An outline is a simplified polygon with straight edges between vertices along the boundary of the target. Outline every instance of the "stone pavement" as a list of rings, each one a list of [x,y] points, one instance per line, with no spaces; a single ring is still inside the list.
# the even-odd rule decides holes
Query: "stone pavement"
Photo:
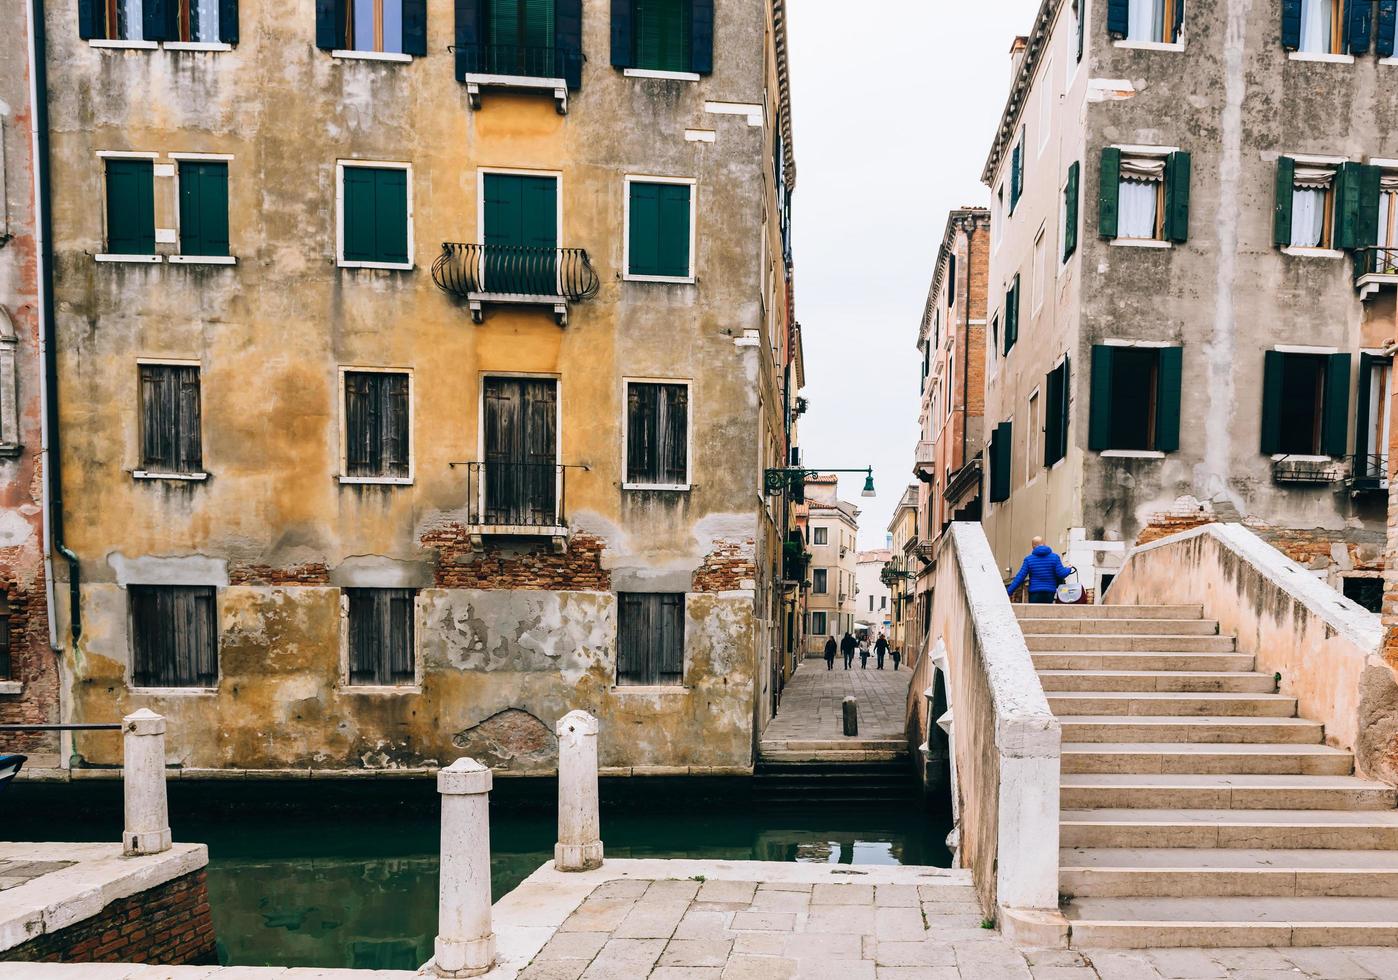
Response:
[[[861,669],[857,658],[853,670],[845,671],[839,658],[833,671],[827,671],[823,660],[805,659],[783,691],[778,711],[762,734],[763,742],[842,739],[842,699],[852,694],[859,703],[859,740],[904,740],[907,690],[913,673],[905,667],[894,672],[889,658],[883,671],[875,670],[872,656],[868,670]]]

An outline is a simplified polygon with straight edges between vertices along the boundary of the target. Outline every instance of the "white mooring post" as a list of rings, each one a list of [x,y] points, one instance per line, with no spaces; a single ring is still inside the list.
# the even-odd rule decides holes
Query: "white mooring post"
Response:
[[[441,838],[438,934],[435,941],[434,970],[439,977],[475,977],[489,971],[495,962],[495,939],[492,927],[491,882],[488,803],[492,782],[491,770],[471,758],[460,758],[438,773],[437,784],[441,800]]]
[[[143,708],[123,718],[124,748],[123,782],[125,818],[123,836],[123,850],[126,855],[156,854],[170,849],[172,840],[168,817],[165,764],[165,717]]]
[[[599,835],[598,754],[597,746],[598,720],[585,711],[574,710],[557,721],[556,730],[559,746],[558,795],[558,838],[555,849],[555,868],[560,871],[583,871],[600,867],[603,862],[603,844]]]

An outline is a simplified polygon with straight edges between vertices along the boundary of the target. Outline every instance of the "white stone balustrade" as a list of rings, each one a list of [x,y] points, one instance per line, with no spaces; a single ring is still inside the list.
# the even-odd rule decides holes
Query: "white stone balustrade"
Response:
[[[441,801],[441,835],[438,934],[435,941],[434,971],[438,976],[456,978],[477,976],[488,972],[495,963],[496,944],[492,924],[491,880],[488,806],[492,780],[491,770],[471,758],[461,758],[437,773],[437,783]]]
[[[555,868],[560,871],[583,871],[600,867],[603,862],[603,843],[600,838],[597,735],[599,728],[598,720],[585,711],[574,710],[557,721],[556,730],[559,746],[558,805],[558,838],[555,848]]]
[[[123,784],[124,792],[124,811],[123,852],[128,855],[156,854],[171,849],[172,837],[169,825],[165,767],[165,717],[143,708],[123,718],[124,750]]]

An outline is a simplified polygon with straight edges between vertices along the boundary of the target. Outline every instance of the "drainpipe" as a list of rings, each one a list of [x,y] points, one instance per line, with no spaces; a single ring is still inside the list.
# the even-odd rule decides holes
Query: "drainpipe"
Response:
[[[964,330],[962,348],[963,369],[961,373],[963,398],[962,403],[961,459],[963,468],[970,462],[967,457],[969,417],[969,382],[969,345],[971,270],[972,264],[971,256],[972,244],[978,221],[973,214],[965,225],[967,248],[964,270],[965,285],[962,293]]]
[[[41,464],[44,472],[43,501],[45,532],[49,547],[45,549],[46,592],[51,646],[57,653],[65,649],[59,641],[54,604],[53,550],[68,561],[71,639],[75,645],[82,631],[79,598],[79,558],[64,544],[64,533],[60,463],[58,397],[58,375],[56,357],[56,319],[53,295],[53,264],[50,198],[49,131],[44,0],[32,0],[28,10],[30,22],[30,87],[36,221],[35,232],[38,246],[41,331],[41,351],[44,367],[41,381],[42,413]]]

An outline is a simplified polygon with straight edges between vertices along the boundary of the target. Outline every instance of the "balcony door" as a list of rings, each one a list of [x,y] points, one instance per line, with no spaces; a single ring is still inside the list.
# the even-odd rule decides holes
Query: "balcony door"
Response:
[[[486,32],[485,71],[492,74],[541,78],[561,78],[565,74],[556,56],[554,0],[486,0]]]
[[[511,525],[548,528],[558,524],[557,409],[557,383],[555,379],[491,377],[484,383],[484,523],[492,526]]]
[[[558,222],[558,181],[557,177],[523,174],[484,173],[484,215],[483,225],[485,250],[484,283],[486,292],[547,296],[560,294],[557,272]]]

